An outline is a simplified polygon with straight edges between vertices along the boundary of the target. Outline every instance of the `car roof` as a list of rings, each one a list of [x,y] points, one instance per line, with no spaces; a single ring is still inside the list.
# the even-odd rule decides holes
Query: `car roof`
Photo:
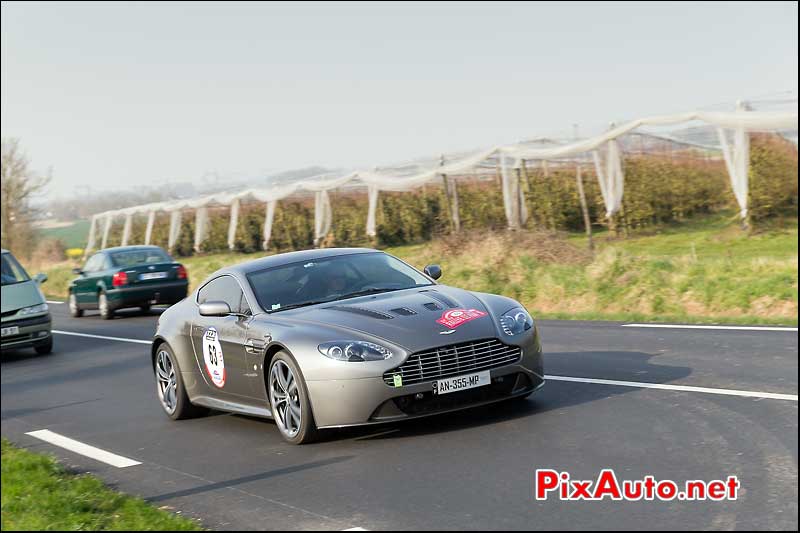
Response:
[[[118,252],[125,251],[148,250],[157,249],[161,250],[161,248],[157,246],[151,245],[130,245],[128,246],[122,246],[106,248],[98,251],[99,252]]]
[[[242,275],[257,271],[303,261],[308,261],[343,255],[362,254],[379,252],[379,250],[367,248],[327,248],[323,249],[315,249],[291,252],[273,255],[225,268],[220,271],[235,273]]]

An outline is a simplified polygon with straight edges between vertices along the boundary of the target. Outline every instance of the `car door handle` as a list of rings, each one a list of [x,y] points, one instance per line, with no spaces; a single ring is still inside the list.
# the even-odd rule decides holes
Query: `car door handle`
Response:
[[[263,354],[265,349],[267,345],[266,341],[259,339],[250,339],[250,338],[246,340],[244,347],[247,353],[257,355]]]

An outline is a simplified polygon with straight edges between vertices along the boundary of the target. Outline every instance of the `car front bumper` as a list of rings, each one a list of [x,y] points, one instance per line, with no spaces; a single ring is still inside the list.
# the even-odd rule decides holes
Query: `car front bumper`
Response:
[[[7,335],[0,338],[0,346],[2,350],[33,347],[50,342],[52,323],[50,314],[46,313],[41,315],[17,319],[2,320],[2,329],[6,328],[17,327],[19,331],[12,335]]]
[[[432,381],[397,387],[387,385],[382,376],[354,379],[307,381],[315,422],[320,429],[375,424],[410,419],[479,406],[515,397],[528,395],[545,385],[540,344],[536,341],[522,346],[522,353],[519,360],[511,364],[490,369],[491,384],[484,386],[441,395],[434,395]]]

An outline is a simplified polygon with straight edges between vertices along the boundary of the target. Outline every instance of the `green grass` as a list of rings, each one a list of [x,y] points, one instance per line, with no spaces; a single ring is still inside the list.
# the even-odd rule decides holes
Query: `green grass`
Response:
[[[50,457],[14,447],[7,440],[2,439],[2,530],[110,530],[125,531],[148,530],[201,530],[196,522],[153,507],[144,501],[109,489],[98,479],[90,475],[76,475],[68,472]]]
[[[68,226],[53,228],[42,228],[38,230],[39,234],[42,238],[55,238],[61,240],[64,244],[66,248],[84,248],[89,230],[89,220],[78,220]]]
[[[532,232],[475,233],[435,240],[429,243],[388,248],[389,252],[418,267],[431,263],[440,263],[444,271],[443,283],[478,291],[504,294],[519,300],[539,317],[651,321],[677,321],[698,323],[797,324],[798,231],[796,218],[779,220],[770,227],[754,234],[743,232],[732,213],[725,213],[659,229],[658,233],[636,234],[627,239],[616,239],[607,233],[597,235],[595,256],[587,254],[585,237],[577,235],[561,236]],[[193,287],[218,268],[257,257],[262,254],[223,253],[184,258]],[[65,263],[47,270],[50,279],[44,287],[51,296],[64,298],[71,265]]]

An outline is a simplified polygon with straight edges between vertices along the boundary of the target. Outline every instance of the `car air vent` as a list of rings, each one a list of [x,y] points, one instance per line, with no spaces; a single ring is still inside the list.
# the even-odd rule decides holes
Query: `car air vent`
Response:
[[[415,315],[418,313],[417,312],[411,309],[404,307],[398,307],[400,308],[396,308],[389,310],[393,313],[398,314],[396,315],[407,316]]]
[[[430,310],[435,311],[443,309],[440,305],[434,302],[429,302],[422,305],[424,306],[424,307]]]
[[[391,319],[395,318],[392,315],[378,311],[368,309],[354,306],[349,306],[340,305],[327,307],[325,309],[335,310],[347,312],[378,319]]]
[[[437,300],[441,303],[450,308],[455,308],[459,306],[449,298],[435,291],[428,290],[423,292],[428,296]]]

